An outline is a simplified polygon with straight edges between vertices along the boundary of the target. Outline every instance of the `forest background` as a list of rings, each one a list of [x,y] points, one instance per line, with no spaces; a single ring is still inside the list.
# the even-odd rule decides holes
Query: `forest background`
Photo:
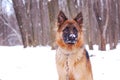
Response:
[[[57,16],[60,10],[62,10],[66,15],[69,19],[71,19],[75,17],[79,12],[82,12],[83,16],[83,23],[85,39],[85,43],[89,45],[89,49],[93,49],[93,45],[99,45],[99,49],[102,50],[106,50],[106,44],[110,44],[110,49],[115,49],[117,45],[120,41],[120,0],[0,0],[0,45],[3,46],[10,46],[23,45],[24,47],[33,46],[35,47],[40,45],[45,46],[47,45],[52,46],[53,49],[55,46],[55,37],[57,25],[56,23],[57,21]]]

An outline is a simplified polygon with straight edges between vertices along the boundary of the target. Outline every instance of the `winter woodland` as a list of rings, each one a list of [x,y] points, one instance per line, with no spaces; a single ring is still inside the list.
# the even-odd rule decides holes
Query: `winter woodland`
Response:
[[[115,49],[117,44],[119,43],[120,37],[120,0],[0,0],[0,45],[3,46],[8,46],[23,45],[24,47],[33,46],[35,47],[40,45],[44,46],[49,45],[53,47],[54,49],[55,45],[55,35],[57,24],[56,25],[57,20],[57,16],[60,10],[62,10],[66,15],[69,19],[73,18],[80,12],[84,13],[83,14],[83,23],[85,39],[85,43],[89,45],[89,49],[93,49],[93,45],[99,45],[99,49],[102,50],[106,50],[106,44],[110,44],[110,49]]]

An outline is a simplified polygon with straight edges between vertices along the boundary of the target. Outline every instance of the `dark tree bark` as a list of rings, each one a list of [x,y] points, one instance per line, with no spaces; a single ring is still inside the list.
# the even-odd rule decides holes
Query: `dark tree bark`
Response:
[[[27,13],[28,13],[26,9],[25,5],[24,5],[22,0],[13,0],[13,5],[15,12],[18,23],[22,38],[22,40],[24,47],[31,46],[32,44],[33,39],[30,33],[32,31],[28,30],[30,27],[30,20]]]
[[[74,5],[76,9],[76,11],[79,12],[77,13],[82,12],[82,0],[73,0],[75,1]]]
[[[117,45],[118,41],[118,36],[119,28],[118,15],[119,15],[118,13],[119,9],[118,11],[118,6],[117,2],[118,4],[117,0],[112,1],[114,0],[109,1],[110,3],[110,16],[111,20],[110,18],[109,29],[109,39],[110,49],[115,49]]]
[[[119,1],[118,0],[114,0],[116,1],[113,3],[117,4],[113,6],[115,6],[115,22],[116,20],[115,25],[116,26],[114,30],[115,34],[114,37],[115,35],[114,40],[114,50],[116,47],[118,42],[119,30],[119,19],[118,21],[119,17],[118,19],[119,14],[118,11],[119,11],[118,7],[120,7],[118,5]]]
[[[89,49],[93,50],[93,33],[92,29],[93,31],[92,20],[92,15],[93,11],[92,8],[92,4],[91,0],[82,0],[82,4],[83,2],[82,7],[83,15],[84,19],[83,17],[84,21],[83,19],[84,25],[82,26],[86,28],[86,34],[85,41],[87,38],[87,42],[89,46]]]
[[[25,0],[25,5],[22,0],[13,0],[14,7],[17,19],[21,33],[24,47],[31,46],[36,46],[40,44],[43,45],[49,45],[50,43],[50,33],[49,18],[48,13],[49,15],[47,4],[47,0],[40,0],[38,3],[38,0]]]
[[[78,13],[79,13],[81,12],[77,12],[77,7],[76,9],[77,5],[75,5],[75,1],[73,0],[67,0],[67,2],[69,13],[71,17],[71,18],[75,18]]]
[[[62,10],[65,14],[65,16],[66,14],[68,18],[71,19],[73,17],[70,16],[70,12],[69,12],[67,0],[58,0],[59,6],[59,10]]]
[[[50,23],[49,18],[49,14],[48,9],[47,0],[41,0],[39,1],[40,15],[41,20],[42,32],[42,39],[41,37],[42,41],[42,45],[50,45],[51,40],[50,39],[50,24],[49,26]]]
[[[42,38],[41,32],[42,32],[40,24],[40,17],[39,19],[40,14],[40,10],[38,6],[39,6],[39,2],[38,4],[37,0],[32,0],[31,3],[30,8],[31,6],[30,11],[30,17],[31,21],[32,31],[33,35],[32,33],[33,37],[33,45],[34,47],[40,44],[41,44],[42,41],[39,39]]]
[[[15,20],[15,17],[6,17],[2,11],[3,10],[4,12],[4,9],[2,9],[2,1],[4,0],[0,0],[0,44],[8,45],[11,44],[12,39],[9,37],[12,35],[14,39],[16,38],[19,44],[23,43],[24,47],[31,46],[46,45],[50,45],[53,47],[51,48],[56,47],[55,42],[56,27],[58,25],[56,24],[57,16],[60,10],[62,10],[69,19],[73,19],[79,12],[82,12],[83,14],[83,30],[85,34],[85,42],[89,45],[89,49],[93,49],[93,45],[98,43],[100,51],[101,50],[106,50],[106,45],[107,43],[110,44],[110,49],[112,49],[116,48],[118,41],[119,43],[120,37],[120,0],[50,0],[52,1],[44,0],[12,0],[13,2],[14,11],[15,13],[13,15],[15,14],[17,20]],[[19,28],[15,27],[17,26],[15,21],[17,21]],[[20,34],[19,32],[20,29]]]
[[[53,1],[49,2],[48,3],[49,17],[50,21],[50,25],[51,29],[50,34],[51,32],[51,36],[50,40],[51,38],[51,43],[52,49],[55,49],[57,46],[55,42],[55,37],[57,25],[56,22],[57,22],[57,18],[59,10],[58,0],[51,0]]]
[[[99,49],[105,51],[106,49],[106,32],[108,24],[109,18],[109,8],[108,3],[109,5],[109,0],[105,0],[107,1],[102,0],[104,1],[104,5],[103,2],[102,4],[100,0],[97,0],[94,4],[94,10],[97,22],[98,22],[98,26],[100,34],[101,41],[100,44]]]
[[[118,33],[119,37],[118,40],[120,40],[120,15],[118,15],[118,24],[119,22],[118,26],[119,30],[118,28],[119,31]],[[120,14],[120,0],[116,0],[118,1],[117,5],[118,3],[118,14]]]

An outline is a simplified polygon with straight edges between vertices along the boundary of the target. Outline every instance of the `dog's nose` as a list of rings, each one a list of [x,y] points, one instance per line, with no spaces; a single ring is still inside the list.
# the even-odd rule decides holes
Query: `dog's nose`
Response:
[[[68,42],[71,43],[75,43],[76,39],[76,35],[74,34],[70,34],[68,38]]]
[[[74,34],[70,34],[69,37],[71,38],[75,38],[77,36]]]

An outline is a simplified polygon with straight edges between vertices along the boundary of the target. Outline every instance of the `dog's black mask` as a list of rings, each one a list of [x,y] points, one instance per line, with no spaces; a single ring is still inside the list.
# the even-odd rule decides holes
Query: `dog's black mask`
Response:
[[[64,42],[67,44],[75,44],[77,40],[78,36],[78,32],[75,26],[73,25],[68,25],[63,31],[63,36],[62,34]]]

